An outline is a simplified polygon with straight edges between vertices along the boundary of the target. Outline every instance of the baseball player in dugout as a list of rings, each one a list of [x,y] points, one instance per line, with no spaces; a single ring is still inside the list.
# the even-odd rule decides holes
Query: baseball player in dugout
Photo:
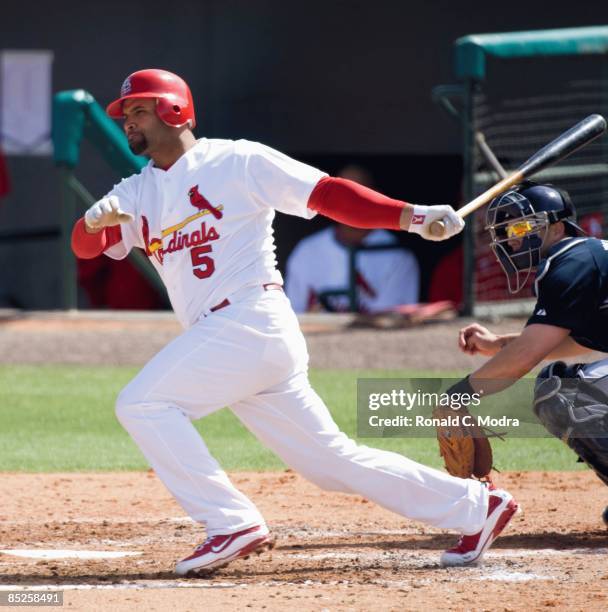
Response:
[[[491,356],[488,362],[456,385],[464,392],[488,395],[507,388],[544,360],[571,358],[595,351],[608,352],[608,241],[590,237],[576,223],[575,210],[568,193],[551,185],[543,185],[527,182],[492,201],[487,210],[487,228],[491,235],[491,246],[507,277],[510,291],[516,293],[522,289],[535,271],[534,290],[537,300],[532,314],[522,332],[499,335],[474,322],[459,332],[459,347],[464,353]],[[539,420],[550,433],[565,442],[578,456],[580,461],[587,463],[604,483],[608,485],[608,358],[588,363],[568,364],[555,360],[540,371],[535,384],[533,410]],[[466,458],[468,450],[459,446],[465,438],[439,429],[438,436],[448,471],[465,477],[479,458]],[[464,466],[464,472],[448,467],[451,460]],[[487,440],[477,439],[477,447],[487,444]]]
[[[102,254],[122,260],[134,246],[143,249],[164,282],[183,333],[162,349],[118,395],[115,412],[158,476],[191,518],[205,527],[206,540],[176,565],[177,574],[204,573],[274,545],[273,537],[256,506],[234,486],[209,451],[191,422],[228,405],[239,420],[286,464],[322,488],[361,495],[405,517],[462,533],[455,547],[443,553],[442,562],[447,565],[464,565],[478,562],[518,508],[510,493],[477,480],[458,478],[417,463],[397,453],[359,446],[338,429],[322,399],[312,390],[307,375],[308,356],[305,341],[275,265],[272,223],[276,210],[309,219],[318,214],[360,228],[382,228],[414,232],[431,241],[430,223],[441,218],[447,227],[445,239],[463,230],[463,223],[450,206],[421,206],[398,201],[345,179],[334,178],[257,142],[194,138],[195,114],[190,88],[177,74],[151,68],[133,73],[123,82],[120,97],[106,108],[111,117],[122,120],[131,151],[151,159],[141,172],[123,180],[76,221],[71,242],[76,256],[88,259]]]
[[[357,228],[337,223],[305,238],[298,243],[287,260],[285,290],[294,311],[298,313],[323,309],[336,312],[352,310],[349,292],[351,271],[349,259],[354,250],[357,254],[355,262],[356,311],[368,313],[382,312],[403,304],[414,304],[418,302],[419,292],[419,266],[415,255],[408,250],[400,248],[394,235],[382,229],[373,230]],[[374,179],[362,166],[350,165],[341,170],[338,176],[372,188]],[[378,250],[367,250],[367,247],[383,247]]]

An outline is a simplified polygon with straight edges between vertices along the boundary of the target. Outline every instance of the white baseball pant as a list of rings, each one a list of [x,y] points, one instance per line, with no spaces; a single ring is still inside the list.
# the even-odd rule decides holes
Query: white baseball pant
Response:
[[[358,445],[339,430],[323,401],[310,386],[307,375],[308,356],[304,339],[288,299],[281,291],[264,289],[260,286],[247,288],[231,298],[230,306],[204,316],[193,326],[162,349],[121,392],[117,400],[116,411],[118,418],[137,444],[158,476],[184,509],[194,520],[204,524],[209,535],[233,533],[265,521],[253,503],[232,485],[227,475],[212,456],[191,422],[228,405],[246,427],[289,466],[324,489],[359,494],[405,517],[468,534],[478,532],[486,518],[488,497],[487,488],[475,480],[457,478],[417,463],[399,454]]]

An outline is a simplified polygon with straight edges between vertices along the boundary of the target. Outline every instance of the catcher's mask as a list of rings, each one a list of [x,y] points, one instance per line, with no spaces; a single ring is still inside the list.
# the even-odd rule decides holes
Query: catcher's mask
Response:
[[[509,292],[515,294],[523,288],[541,259],[541,253],[546,239],[548,226],[559,222],[564,223],[566,233],[571,236],[587,235],[575,222],[575,211],[569,196],[566,192],[549,185],[542,185],[526,182],[493,200],[488,207],[486,218],[486,229],[490,231],[492,249],[507,277]]]

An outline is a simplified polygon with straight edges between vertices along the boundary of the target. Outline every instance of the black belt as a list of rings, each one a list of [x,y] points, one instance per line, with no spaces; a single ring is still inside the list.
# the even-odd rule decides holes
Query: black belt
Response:
[[[283,291],[283,286],[277,283],[269,283],[261,285],[265,291],[276,290]],[[221,302],[214,306],[215,307],[210,308],[210,312],[214,312],[230,305],[231,304],[230,300],[227,298]]]

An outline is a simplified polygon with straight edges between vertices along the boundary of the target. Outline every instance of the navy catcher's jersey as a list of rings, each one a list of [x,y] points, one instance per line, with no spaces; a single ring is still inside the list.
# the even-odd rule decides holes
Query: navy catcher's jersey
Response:
[[[591,238],[570,238],[561,241],[550,248],[546,259],[542,260],[538,267],[534,288],[537,300],[534,312],[526,324],[541,324],[552,325],[570,330],[570,335],[576,342],[585,347],[608,353],[608,241]]]

